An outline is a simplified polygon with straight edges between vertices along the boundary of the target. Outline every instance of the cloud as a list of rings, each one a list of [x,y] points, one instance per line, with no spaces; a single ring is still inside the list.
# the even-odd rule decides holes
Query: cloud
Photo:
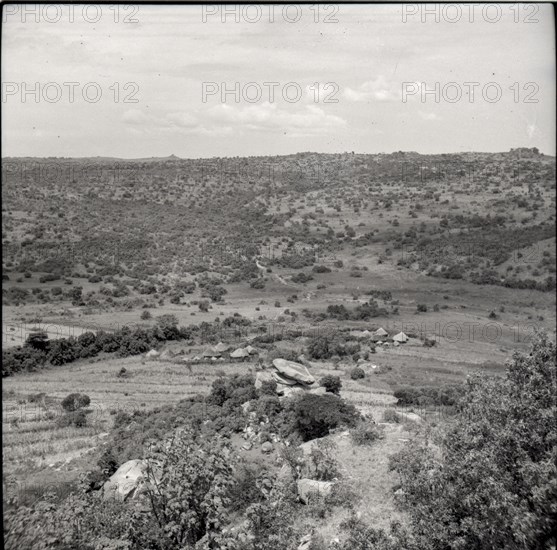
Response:
[[[400,101],[401,96],[400,91],[400,86],[393,82],[389,82],[383,75],[379,75],[375,79],[367,81],[363,83],[355,89],[348,87],[343,90],[343,94],[346,100],[357,102],[362,102],[377,101],[381,102],[396,101]]]
[[[431,112],[418,111],[419,116],[424,120],[429,121],[438,120],[440,119],[435,113]]]
[[[233,124],[240,129],[253,130],[277,130],[294,131],[301,130],[311,134],[329,129],[342,127],[346,125],[346,121],[341,117],[326,113],[322,108],[315,105],[304,105],[296,110],[289,110],[280,107],[274,103],[265,102],[259,105],[251,105],[242,108],[223,104],[209,110],[209,116],[216,122]]]

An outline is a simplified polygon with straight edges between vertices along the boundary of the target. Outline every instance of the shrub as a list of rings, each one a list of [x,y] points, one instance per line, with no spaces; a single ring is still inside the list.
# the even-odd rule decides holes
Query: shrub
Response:
[[[62,365],[73,361],[78,358],[78,353],[76,347],[74,338],[65,339],[65,338],[52,340],[47,358],[50,363],[54,365]]]
[[[129,377],[129,373],[125,367],[121,367],[120,371],[118,372],[117,377],[122,378],[127,378]]]
[[[324,265],[315,265],[314,267],[313,265],[312,271],[315,273],[330,273],[331,271],[332,270],[328,267]]]
[[[338,348],[332,338],[322,335],[310,339],[307,345],[307,351],[309,356],[314,359],[329,359],[333,355],[338,353]]]
[[[196,440],[192,433],[179,428],[165,443],[154,449],[149,458],[148,478],[151,483],[147,484],[148,502],[154,517],[158,519],[163,536],[160,547],[167,548],[194,548],[203,537],[208,541],[207,547],[218,547],[210,543],[226,524],[230,490],[234,483],[232,456],[218,439],[207,440],[203,439]],[[163,472],[159,479],[154,476],[157,471]]]
[[[141,314],[140,318],[142,319],[140,320],[148,320],[152,318],[152,317],[151,313],[147,310],[144,310]]]
[[[73,393],[67,396],[62,400],[61,405],[64,410],[68,412],[73,412],[78,410],[89,405],[90,403],[90,398],[87,394]]]
[[[178,327],[178,320],[175,315],[170,314],[166,314],[157,317],[155,327],[162,332],[162,340],[176,340],[179,338],[180,334]]]
[[[258,395],[254,385],[254,378],[250,375],[240,375],[236,374],[231,377],[224,377],[214,380],[209,397],[207,398],[207,402],[222,407],[227,403],[229,407],[239,406],[248,401],[253,399],[257,399]]]
[[[326,377],[321,378],[319,382],[320,386],[325,387],[326,391],[335,395],[339,395],[342,387],[342,383],[339,376],[329,375],[324,376]]]
[[[258,278],[254,280],[250,283],[250,287],[256,289],[264,289],[265,287],[265,279],[261,277]]]
[[[365,378],[365,372],[362,368],[358,367],[354,367],[350,372],[350,378],[353,380],[357,380]]]
[[[285,407],[290,421],[286,427],[287,435],[293,430],[297,431],[304,441],[326,436],[333,429],[343,425],[354,426],[360,415],[354,406],[348,403],[341,398],[329,395],[306,394],[288,401]]]
[[[86,411],[82,409],[78,410],[75,410],[58,417],[56,423],[59,428],[74,426],[79,428],[84,427],[87,425]]]
[[[418,304],[416,308],[416,311],[419,313],[424,313],[428,311],[427,305],[425,304]]]
[[[393,408],[386,408],[383,412],[382,418],[384,422],[393,423],[398,423],[400,422],[400,418],[399,416]]]
[[[340,469],[339,464],[335,458],[337,450],[337,445],[331,440],[326,439],[318,441],[312,445],[309,456],[310,466],[311,470],[310,474],[310,478],[322,481],[331,481],[340,477]]]
[[[446,406],[454,406],[464,391],[464,386],[460,385],[452,385],[439,388],[427,387],[405,387],[395,390],[393,394],[398,400],[397,405],[402,406],[414,405],[427,406],[435,405]]]
[[[44,352],[29,346],[25,346],[21,348],[17,347],[8,349],[2,351],[2,376],[4,377],[12,375],[18,372],[27,371],[34,371],[43,367],[46,361],[46,355]]]
[[[246,508],[251,505],[263,501],[265,497],[260,488],[260,480],[269,476],[266,466],[258,463],[247,462],[239,464],[234,473],[233,479],[233,483],[229,490],[228,495],[230,500],[231,508],[240,513],[245,512]]]
[[[29,334],[25,342],[24,346],[28,346],[34,349],[45,352],[49,350],[48,334],[44,331],[37,331]]]
[[[356,445],[371,445],[375,441],[384,437],[383,432],[380,427],[373,423],[363,421],[350,431],[351,438]]]
[[[261,385],[261,388],[259,389],[260,395],[264,396],[265,395],[276,396],[277,384],[275,380],[264,380]]]
[[[282,412],[283,408],[280,399],[275,395],[264,395],[255,402],[256,404],[255,411],[258,417],[259,418],[268,417],[271,421],[278,415]]]
[[[313,278],[311,274],[305,274],[304,272],[300,272],[292,276],[291,280],[295,283],[299,283],[304,284],[312,280],[313,280]]]

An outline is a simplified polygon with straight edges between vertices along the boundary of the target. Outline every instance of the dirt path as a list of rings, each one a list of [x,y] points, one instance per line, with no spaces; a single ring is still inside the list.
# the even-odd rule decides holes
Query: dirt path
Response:
[[[277,274],[273,274],[273,277],[277,280],[282,284],[286,286],[290,286],[289,284],[284,278]],[[266,267],[262,266],[256,259],[256,265],[262,272],[262,273],[266,274]]]

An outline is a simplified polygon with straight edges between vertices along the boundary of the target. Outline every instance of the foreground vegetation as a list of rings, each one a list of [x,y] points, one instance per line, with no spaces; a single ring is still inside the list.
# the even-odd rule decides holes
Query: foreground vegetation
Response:
[[[158,549],[191,548],[296,549],[316,518],[347,511],[338,541],[329,541],[314,532],[310,548],[338,550],[437,550],[449,548],[492,549],[525,548],[545,550],[555,544],[556,460],[556,389],[555,344],[545,335],[538,336],[527,354],[515,353],[503,380],[479,375],[470,378],[457,407],[459,413],[440,425],[420,428],[411,442],[391,458],[391,466],[400,481],[394,495],[407,520],[393,524],[389,530],[378,530],[356,516],[357,501],[349,483],[335,465],[335,454],[322,445],[305,462],[297,453],[297,443],[326,435],[342,425],[354,431],[354,444],[380,445],[381,432],[333,391],[323,396],[309,394],[279,401],[271,383],[256,389],[250,375],[215,380],[209,397],[194,397],[154,412],[120,416],[99,460],[99,467],[84,477],[81,488],[60,503],[52,495],[30,507],[11,502],[5,517],[5,543],[7,548],[99,548]],[[116,467],[129,458],[144,458],[149,465],[145,497],[122,502],[100,500],[97,490]],[[263,420],[263,440],[278,440],[287,474],[280,474],[270,463],[258,464],[241,457],[235,450],[235,436],[249,424],[249,415],[243,408],[247,402],[257,424]],[[341,479],[331,495],[305,506],[298,501],[296,489],[300,463],[315,479]]]

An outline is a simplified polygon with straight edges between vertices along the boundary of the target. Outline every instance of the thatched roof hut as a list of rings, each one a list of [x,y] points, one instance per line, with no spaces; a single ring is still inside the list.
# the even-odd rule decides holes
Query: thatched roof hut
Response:
[[[230,349],[230,345],[226,344],[222,342],[219,342],[214,348],[214,350],[219,352],[222,353],[227,351]]]
[[[235,359],[244,359],[250,356],[247,350],[243,348],[239,348],[235,350],[230,354],[230,358]]]
[[[207,358],[216,358],[221,356],[221,353],[213,348],[208,348],[203,351],[202,356],[202,357]]]

